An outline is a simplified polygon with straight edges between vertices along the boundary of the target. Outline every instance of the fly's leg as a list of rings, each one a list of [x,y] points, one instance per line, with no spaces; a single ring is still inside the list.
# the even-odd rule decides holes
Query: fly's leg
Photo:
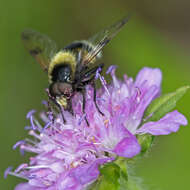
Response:
[[[51,123],[54,123],[54,117],[55,119],[54,114],[52,108],[50,104],[50,100],[51,100],[49,96],[48,97],[47,105],[48,103],[47,107],[48,105],[48,115],[49,119],[53,122]],[[50,115],[51,113],[51,117]]]
[[[94,80],[93,79],[92,84],[94,91],[93,100],[95,104],[96,108],[101,115],[104,116],[104,114],[99,108],[97,104],[96,93],[96,85]]]
[[[82,93],[83,101],[82,109],[83,113],[84,115],[85,113],[85,120],[88,126],[89,126],[89,123],[87,119],[85,111],[86,101],[86,97],[85,93],[86,93],[84,89],[83,89],[81,93]]]
[[[46,91],[48,95],[48,111],[49,109],[52,113],[52,110],[50,104],[50,100],[57,106],[61,114],[64,125],[66,122],[63,112],[63,110],[62,106],[58,103],[54,97],[52,97],[48,89]],[[54,123],[54,119],[53,117],[53,121]]]
[[[58,106],[60,110],[62,118],[64,125],[66,122],[66,120],[63,113],[63,109],[58,103]]]
[[[74,115],[71,99],[70,101],[68,101],[67,109],[72,115],[73,117]]]

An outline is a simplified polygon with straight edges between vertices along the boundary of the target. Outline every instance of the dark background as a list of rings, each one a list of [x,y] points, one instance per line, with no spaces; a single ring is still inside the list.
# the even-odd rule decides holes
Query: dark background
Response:
[[[163,73],[163,93],[168,93],[183,85],[188,85],[190,81],[189,73],[190,69],[189,63],[190,59],[189,53],[190,47],[190,25],[189,20],[190,14],[189,10],[190,2],[185,0],[135,1],[110,0],[100,1],[101,0],[93,1],[35,0],[30,1],[22,0],[16,1],[4,0],[0,0],[0,89],[0,142],[1,146],[0,151],[0,189],[12,190],[21,180],[11,176],[4,180],[3,175],[4,170],[11,164],[15,167],[26,159],[21,157],[18,150],[13,151],[12,148],[16,141],[26,138],[27,133],[23,128],[29,123],[25,118],[26,113],[31,109],[42,110],[41,101],[47,97],[44,91],[48,84],[47,77],[29,54],[26,52],[20,39],[20,33],[26,28],[32,28],[48,35],[52,38],[57,41],[61,47],[77,39],[85,39],[124,16],[129,12],[133,15],[128,24],[110,44],[105,47],[103,61],[107,66],[113,64],[119,65],[117,73],[120,77],[125,73],[134,77],[143,66],[158,67],[162,69]],[[189,139],[190,133],[189,125],[186,127],[182,127],[178,133],[157,138],[151,152],[144,158],[138,162],[135,171],[135,175],[143,177],[144,183],[152,189],[169,190],[188,189],[190,185],[189,175],[190,167],[190,153],[189,149],[190,143]],[[189,118],[190,95],[189,92],[179,101],[177,108]]]

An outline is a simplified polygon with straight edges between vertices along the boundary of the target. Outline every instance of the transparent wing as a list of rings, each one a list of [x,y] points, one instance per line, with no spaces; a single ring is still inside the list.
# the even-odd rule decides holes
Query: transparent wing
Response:
[[[22,33],[21,37],[23,41],[25,47],[29,52],[36,60],[41,66],[43,69],[43,70],[47,72],[48,70],[49,65],[51,57],[57,52],[57,48],[56,43],[47,36],[42,34],[38,32],[33,30],[27,29]]]
[[[87,65],[101,52],[102,48],[114,38],[121,29],[128,21],[130,16],[127,16],[118,21],[109,27],[96,34],[96,35],[89,39],[90,41],[94,46],[94,47],[84,58],[82,62],[82,65]]]

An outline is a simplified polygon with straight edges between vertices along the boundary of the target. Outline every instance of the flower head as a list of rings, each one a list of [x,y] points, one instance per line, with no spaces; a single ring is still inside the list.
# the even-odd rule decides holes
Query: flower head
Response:
[[[35,153],[34,157],[30,157],[30,164],[23,163],[13,172],[9,169],[5,172],[28,180],[28,183],[19,184],[15,190],[51,190],[55,189],[62,190],[79,190],[83,189],[98,178],[99,174],[98,167],[105,163],[115,160],[118,156],[131,158],[140,153],[141,147],[136,137],[137,134],[166,135],[177,131],[180,125],[186,125],[187,121],[185,117],[177,111],[170,112],[158,121],[150,122],[142,121],[145,110],[154,99],[160,95],[160,88],[162,77],[160,69],[143,68],[137,76],[135,81],[125,75],[123,81],[119,80],[115,75],[115,67],[111,66],[106,73],[111,73],[112,81],[109,85],[98,72],[96,77],[99,77],[102,83],[102,87],[97,91],[97,103],[99,108],[104,114],[104,116],[101,115],[95,106],[93,94],[94,90],[90,85],[86,87],[86,101],[85,116],[82,112],[82,97],[79,93],[72,98],[72,103],[75,116],[73,116],[69,113],[64,111],[64,114],[67,121],[65,125],[60,114],[55,114],[54,122],[45,112],[40,115],[44,123],[43,127],[34,116],[33,109],[27,116],[32,125],[26,128],[29,129],[29,135],[33,136],[34,140],[27,139],[24,141],[20,141],[15,144],[14,148],[20,146],[21,152],[26,151]],[[87,118],[89,125],[85,122],[85,117]]]

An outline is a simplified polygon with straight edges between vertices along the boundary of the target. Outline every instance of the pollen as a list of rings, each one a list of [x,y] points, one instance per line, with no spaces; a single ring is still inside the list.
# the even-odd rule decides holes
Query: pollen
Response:
[[[71,168],[76,168],[79,164],[80,163],[76,161],[74,162],[73,162],[70,164]]]
[[[109,120],[108,119],[104,121],[104,124],[106,128],[108,128]]]
[[[96,142],[94,135],[91,139],[91,142],[96,143]]]
[[[46,180],[45,182],[45,180],[43,181],[41,182],[46,186],[48,186],[53,185],[48,181]]]
[[[114,111],[118,111],[120,108],[120,106],[118,105],[114,107]]]

